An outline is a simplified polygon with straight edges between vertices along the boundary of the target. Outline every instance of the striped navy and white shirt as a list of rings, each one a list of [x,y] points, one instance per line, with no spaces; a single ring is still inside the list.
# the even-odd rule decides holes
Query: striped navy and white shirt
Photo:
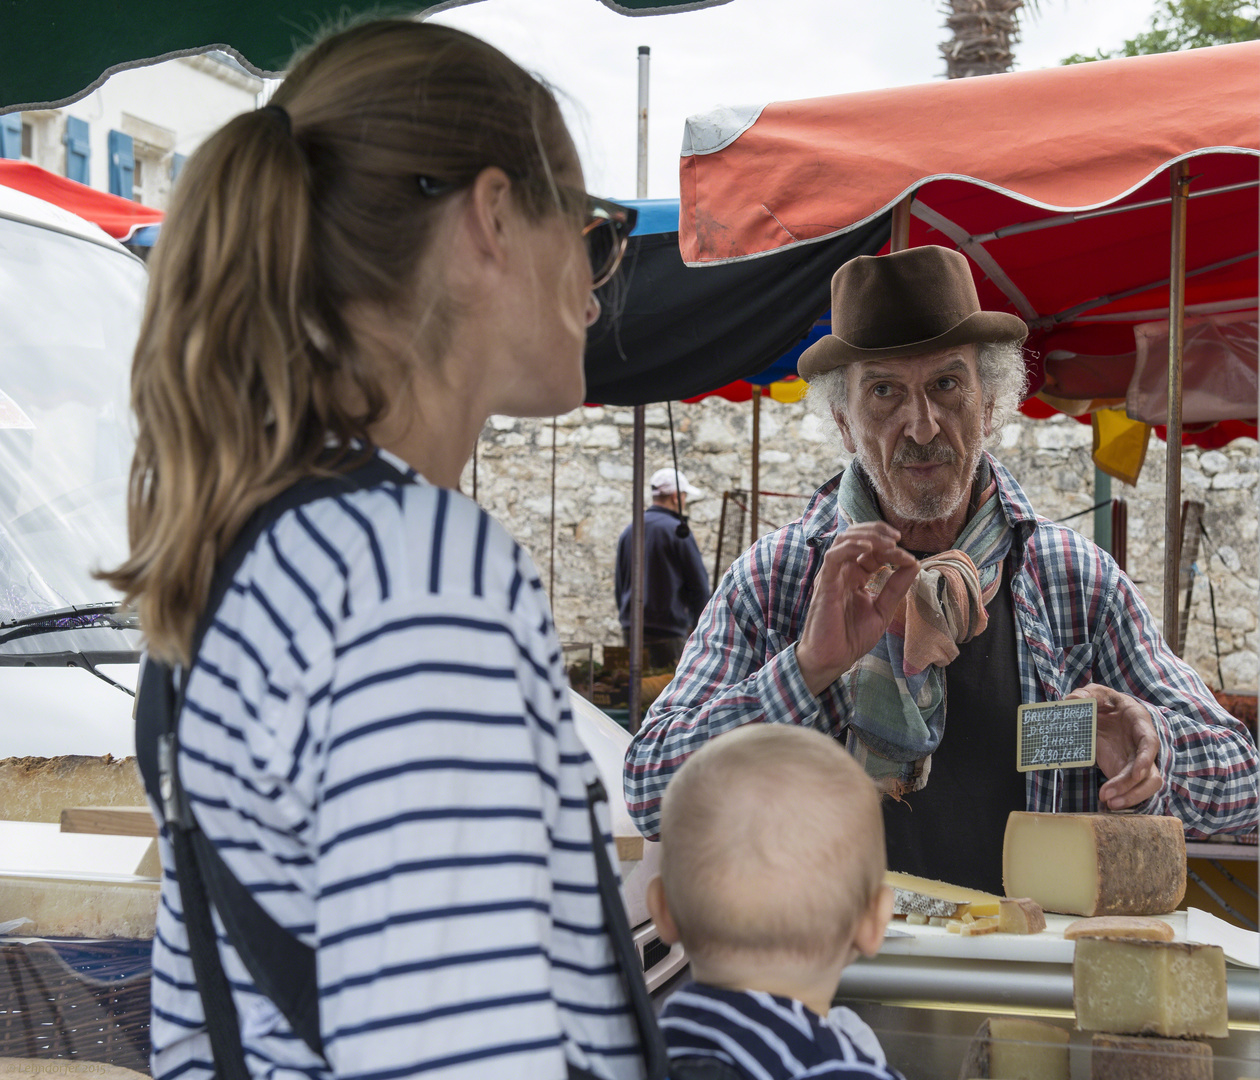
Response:
[[[833,1008],[827,1017],[818,1016],[799,1001],[761,991],[729,990],[691,982],[672,994],[661,1011],[660,1022],[671,1064],[687,1058],[715,1059],[735,1068],[746,1080],[905,1080],[899,1072],[889,1067],[876,1037],[867,1024],[846,1007]]]
[[[235,874],[279,923],[316,949],[325,1066],[290,1029],[273,1003],[256,993],[236,953],[220,936],[220,953],[234,992],[249,1068],[258,1077],[562,1078],[567,1060],[614,1080],[642,1076],[641,1051],[603,924],[585,790],[598,774],[575,733],[560,652],[543,588],[530,557],[495,521],[464,496],[428,484],[387,454],[416,483],[388,483],[291,509],[266,530],[239,569],[196,659],[181,720],[181,772],[198,820]],[[161,1080],[205,1080],[213,1071],[164,829],[163,880],[153,963],[153,1075]]]

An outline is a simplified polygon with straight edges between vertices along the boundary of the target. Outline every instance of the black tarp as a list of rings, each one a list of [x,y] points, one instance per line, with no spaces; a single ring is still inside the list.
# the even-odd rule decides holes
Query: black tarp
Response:
[[[815,243],[789,248],[758,258],[719,266],[687,267],[680,258],[677,232],[632,235],[622,272],[599,292],[603,313],[589,331],[585,362],[587,403],[632,406],[696,397],[766,369],[803,338],[830,305],[830,282],[835,270],[851,257],[877,253],[890,239],[890,215],[885,214],[858,229]]]

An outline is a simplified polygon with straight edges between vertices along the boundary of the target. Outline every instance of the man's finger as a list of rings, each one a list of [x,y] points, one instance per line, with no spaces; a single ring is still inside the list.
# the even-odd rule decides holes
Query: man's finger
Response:
[[[897,607],[910,588],[918,572],[917,562],[912,566],[903,567],[894,571],[887,580],[874,602],[874,606],[881,619],[886,621],[891,619]]]
[[[1156,774],[1138,783],[1131,784],[1122,789],[1108,790],[1114,779],[1100,789],[1100,802],[1110,810],[1122,810],[1141,804],[1157,793],[1162,785],[1162,779]]]

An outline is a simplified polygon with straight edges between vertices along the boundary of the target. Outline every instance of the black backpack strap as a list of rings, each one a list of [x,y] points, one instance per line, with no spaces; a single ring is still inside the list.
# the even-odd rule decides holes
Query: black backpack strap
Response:
[[[136,710],[137,759],[149,795],[161,804],[171,841],[193,968],[201,996],[219,1080],[249,1080],[240,1039],[239,1021],[218,950],[210,905],[218,911],[228,937],[260,991],[276,1005],[297,1035],[317,1054],[323,1057],[314,951],[278,924],[228,868],[215,845],[199,828],[177,771],[178,723],[189,672],[184,671],[177,689],[173,671],[166,665],[149,658],[141,677]],[[408,483],[408,476],[376,456],[343,475],[303,479],[255,511],[216,568],[208,599],[193,636],[191,652],[194,664],[200,645],[240,565],[264,531],[289,510],[313,501],[388,482]]]
[[[616,876],[613,872],[602,833],[595,812],[596,802],[607,802],[607,793],[601,781],[597,779],[587,787],[587,801],[598,884],[608,932],[638,1029],[643,1050],[647,1080],[666,1080],[668,1061],[665,1046],[642,972],[642,963],[635,947]]]

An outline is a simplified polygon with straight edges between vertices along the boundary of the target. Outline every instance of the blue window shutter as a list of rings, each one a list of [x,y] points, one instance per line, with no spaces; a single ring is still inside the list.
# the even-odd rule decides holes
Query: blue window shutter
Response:
[[[90,183],[89,161],[90,157],[89,126],[86,121],[72,116],[67,116],[64,140],[66,148],[66,177],[86,185]]]
[[[0,158],[17,159],[21,157],[21,138],[22,130],[21,113],[13,112],[0,116]]]
[[[177,180],[179,175],[186,160],[186,154],[173,153],[170,169],[170,177],[172,184]]]
[[[130,199],[134,197],[134,142],[132,137],[116,130],[111,130],[108,137],[109,165],[109,192]]]

